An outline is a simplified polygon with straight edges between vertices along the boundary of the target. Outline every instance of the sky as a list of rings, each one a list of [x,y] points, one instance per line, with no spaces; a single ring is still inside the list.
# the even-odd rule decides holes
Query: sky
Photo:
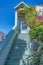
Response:
[[[26,3],[27,5],[31,5],[35,6],[33,5],[43,4],[43,0],[0,0],[0,31],[4,32],[4,33],[8,34],[14,25],[15,23],[15,18],[14,14],[15,16],[15,11],[14,7],[22,1]]]

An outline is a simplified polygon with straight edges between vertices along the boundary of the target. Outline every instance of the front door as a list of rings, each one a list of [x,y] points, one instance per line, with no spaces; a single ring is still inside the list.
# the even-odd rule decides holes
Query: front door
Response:
[[[22,19],[21,22],[21,33],[26,33],[27,31],[27,27],[24,19]]]

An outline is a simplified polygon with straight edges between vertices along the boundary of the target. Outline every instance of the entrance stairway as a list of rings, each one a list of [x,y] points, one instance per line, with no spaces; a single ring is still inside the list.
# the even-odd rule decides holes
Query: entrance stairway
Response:
[[[8,58],[6,59],[6,62],[5,65],[24,65],[25,61],[28,62],[26,61],[27,57],[29,62],[29,58],[31,54],[31,51],[30,50],[31,50],[31,46],[29,41],[29,37],[27,33],[21,33],[17,35],[13,43],[13,45],[8,55]],[[28,63],[27,65],[29,65]],[[24,63],[23,63],[24,60]],[[20,63],[23,63],[23,64]],[[22,60],[22,62],[21,61]]]

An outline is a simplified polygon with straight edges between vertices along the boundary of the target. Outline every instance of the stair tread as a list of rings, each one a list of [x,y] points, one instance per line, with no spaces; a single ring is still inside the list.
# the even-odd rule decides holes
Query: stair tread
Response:
[[[22,33],[24,34],[19,34],[14,42],[11,50],[6,61],[5,65],[19,65],[19,62],[23,55],[28,41],[29,41],[28,36],[29,35]],[[25,39],[25,40],[24,41],[24,39]]]

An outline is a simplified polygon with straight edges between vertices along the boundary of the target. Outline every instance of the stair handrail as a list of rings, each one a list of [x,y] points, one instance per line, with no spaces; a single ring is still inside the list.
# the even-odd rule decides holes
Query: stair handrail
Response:
[[[6,59],[7,58],[9,52],[12,46],[13,42],[15,38],[17,33],[18,33],[18,29],[17,29],[17,26],[13,27],[12,30],[8,33],[8,35],[7,35],[5,40],[4,39],[2,43],[4,43],[0,51],[0,65],[4,65]],[[11,43],[11,40],[12,40],[12,43]],[[5,54],[6,56],[3,55]],[[10,38],[12,39],[10,40]],[[16,33],[14,34],[14,33]],[[5,52],[5,51],[7,51]],[[9,47],[10,47],[10,48]],[[9,48],[9,49],[8,48]],[[3,60],[4,59],[4,60]]]
[[[6,38],[0,43],[3,44],[2,47],[0,48],[0,53],[1,53],[1,51],[6,44],[6,41],[9,40],[9,37],[11,36],[12,33],[15,32],[17,27],[14,28],[13,32],[11,28],[10,32],[7,34]],[[10,35],[9,34],[10,34]],[[3,44],[4,43],[4,44]]]

